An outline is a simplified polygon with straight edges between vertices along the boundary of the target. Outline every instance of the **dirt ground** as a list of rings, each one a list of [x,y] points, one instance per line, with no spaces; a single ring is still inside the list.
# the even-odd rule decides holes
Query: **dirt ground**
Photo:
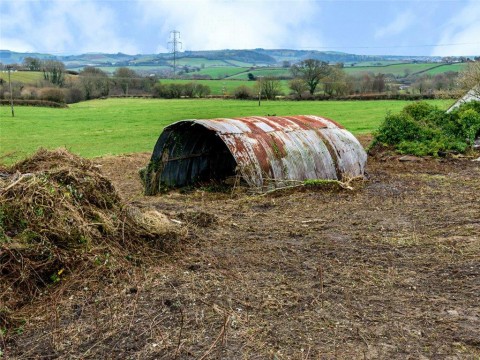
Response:
[[[154,207],[188,230],[186,240],[170,253],[159,256],[155,265],[129,269],[128,281],[107,277],[105,282],[57,291],[43,308],[30,318],[4,346],[6,357],[22,359],[382,359],[479,359],[480,353],[480,163],[468,158],[401,162],[397,158],[369,158],[368,181],[354,184],[355,190],[302,189],[275,193],[265,196],[252,196],[242,192],[217,193],[201,189],[144,198],[137,171],[148,163],[149,153],[95,159],[105,175],[111,179],[123,198],[142,207]]]

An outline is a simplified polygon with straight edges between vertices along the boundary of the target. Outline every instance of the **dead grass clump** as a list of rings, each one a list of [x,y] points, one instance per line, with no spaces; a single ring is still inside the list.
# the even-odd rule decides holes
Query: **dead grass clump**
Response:
[[[64,149],[60,148],[53,151],[45,149],[40,149],[30,157],[13,165],[10,169],[14,172],[26,173],[47,170],[52,170],[56,168],[68,168],[73,167],[77,169],[86,170],[96,169],[96,167],[90,160],[82,158],[71,153]]]
[[[191,211],[187,212],[179,213],[178,217],[182,220],[190,224],[200,227],[209,227],[215,225],[218,221],[217,217],[213,214],[201,211]]]
[[[125,263],[139,264],[155,250],[163,251],[175,243],[180,234],[178,228],[163,215],[155,211],[142,211],[123,203],[109,180],[104,177],[90,160],[83,159],[64,150],[49,151],[42,149],[30,158],[2,171],[0,182],[0,302],[1,326],[8,327],[10,314],[31,301],[70,274],[84,272],[87,279],[90,270],[100,275],[99,267],[107,263],[101,259],[108,258],[109,266],[125,267]]]

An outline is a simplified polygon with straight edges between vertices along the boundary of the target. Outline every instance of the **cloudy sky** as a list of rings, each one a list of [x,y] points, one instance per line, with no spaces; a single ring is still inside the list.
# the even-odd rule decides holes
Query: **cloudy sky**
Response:
[[[480,0],[266,0],[0,0],[0,49],[57,54],[75,54],[89,52],[122,52],[130,54],[167,52],[170,30],[180,30],[183,50],[278,48],[330,50],[361,54],[430,55],[480,55]]]

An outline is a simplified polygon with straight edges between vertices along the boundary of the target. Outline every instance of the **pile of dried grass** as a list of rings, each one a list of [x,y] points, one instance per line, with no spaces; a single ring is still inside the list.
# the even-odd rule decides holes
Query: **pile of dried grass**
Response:
[[[102,175],[92,162],[74,155],[65,150],[48,151],[40,149],[35,155],[9,168],[0,169],[0,327],[8,327],[14,312],[69,276],[80,273],[86,279],[92,271],[99,273],[98,269],[103,266],[123,268],[145,262],[145,257],[151,255],[153,249],[163,252],[175,243],[182,231],[163,215],[153,210],[143,211],[123,203],[109,180]]]

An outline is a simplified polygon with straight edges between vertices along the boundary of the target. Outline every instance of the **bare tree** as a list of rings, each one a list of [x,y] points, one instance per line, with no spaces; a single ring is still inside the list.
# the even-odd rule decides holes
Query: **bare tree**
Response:
[[[138,75],[134,70],[125,67],[121,67],[116,69],[114,73],[115,83],[119,85],[125,95],[128,95],[128,92],[129,88],[133,88],[135,86]]]
[[[301,97],[302,99],[302,94],[306,92],[308,88],[304,80],[296,78],[289,81],[289,87],[292,91],[295,96],[300,99]]]
[[[42,68],[44,79],[49,81],[53,84],[60,86],[63,86],[65,79],[65,66],[62,62],[53,60],[47,60],[42,63]]]
[[[280,80],[274,77],[264,77],[262,78],[257,78],[257,85],[256,83],[257,88],[265,98],[272,100],[274,100],[276,96],[281,94],[281,85]]]
[[[42,64],[41,60],[37,58],[31,57],[26,57],[23,61],[23,65],[31,71],[40,71]]]
[[[325,93],[331,96],[335,94],[336,95],[344,95],[347,91],[346,74],[341,65],[337,65],[330,68],[329,74],[322,79],[324,83],[324,89]]]
[[[372,85],[372,89],[374,92],[381,93],[385,91],[386,84],[385,81],[385,75],[381,73],[376,74],[374,77]]]
[[[88,99],[96,98],[100,96],[106,96],[109,94],[110,86],[110,80],[105,72],[100,69],[93,67],[85,67],[79,74],[79,80],[85,93],[85,97],[88,101]]]
[[[459,78],[459,84],[462,89],[466,91],[471,91],[474,96],[480,99],[480,61],[476,61],[474,62],[468,63],[466,69],[460,73]]]
[[[370,74],[366,73],[364,73],[361,79],[360,88],[360,92],[363,93],[367,93],[372,91],[372,84],[373,82],[371,77]]]
[[[423,75],[419,77],[418,77],[412,85],[412,89],[417,89],[420,94],[431,93],[433,88],[433,84],[431,78],[431,76],[427,75]]]
[[[313,95],[320,81],[330,73],[330,66],[325,62],[313,59],[308,59],[296,64],[291,67],[291,71],[294,77],[298,77],[304,80],[306,84],[311,95]]]

